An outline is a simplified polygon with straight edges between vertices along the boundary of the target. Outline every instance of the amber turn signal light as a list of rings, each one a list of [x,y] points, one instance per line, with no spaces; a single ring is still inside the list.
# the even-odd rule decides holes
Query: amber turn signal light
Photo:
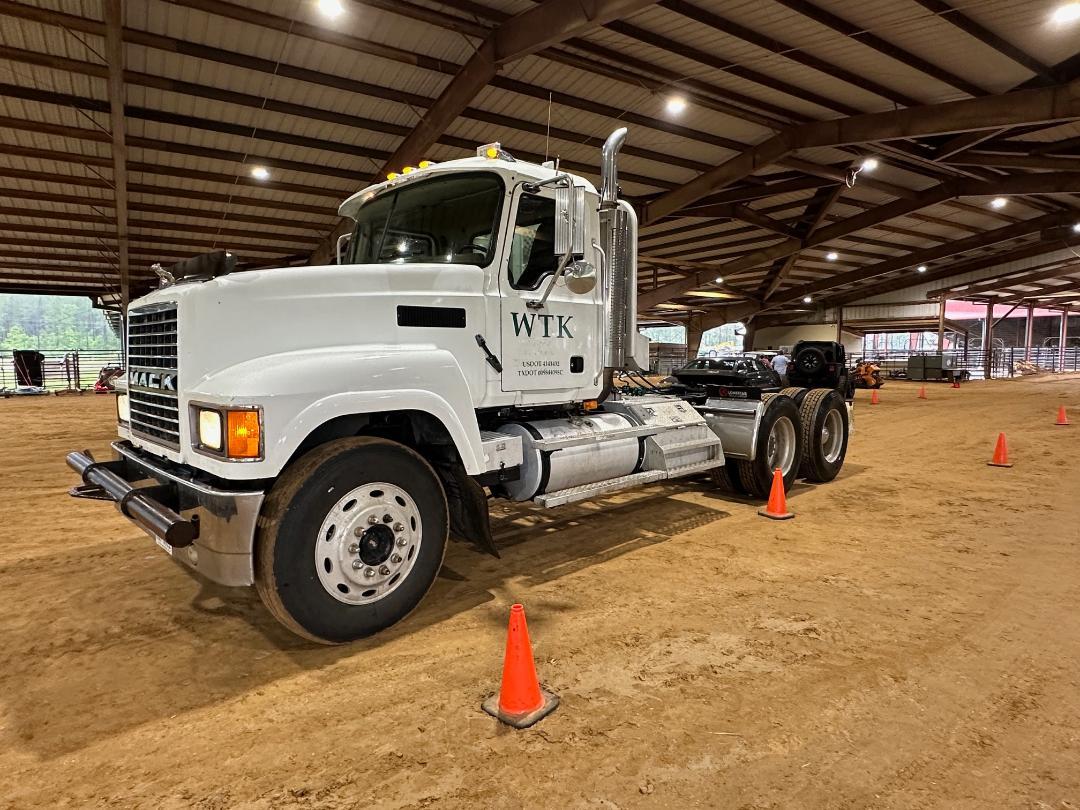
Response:
[[[227,414],[227,454],[229,458],[239,458],[256,459],[261,456],[261,430],[259,412],[255,410],[229,410]]]

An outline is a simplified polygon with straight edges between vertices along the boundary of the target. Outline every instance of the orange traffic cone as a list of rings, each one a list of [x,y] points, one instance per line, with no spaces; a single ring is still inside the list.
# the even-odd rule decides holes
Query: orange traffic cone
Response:
[[[954,379],[954,380],[951,387],[954,389],[958,389],[961,387],[958,379]]]
[[[875,405],[879,404],[879,397],[878,390],[874,389],[871,396],[870,403],[871,405]]]
[[[1056,426],[1067,426],[1070,424],[1067,417],[1065,405],[1061,405],[1060,404],[1057,419],[1055,423]]]
[[[1013,465],[1008,460],[1008,451],[1005,433],[1000,432],[996,444],[992,461],[988,462],[989,466],[1004,467],[1012,467]]]
[[[925,386],[921,386],[918,393],[918,398],[923,400],[927,399],[926,390]]]
[[[759,509],[758,514],[774,520],[784,520],[793,518],[795,515],[787,510],[786,497],[782,472],[778,467],[774,472],[768,503],[765,508]]]
[[[538,681],[523,607],[520,603],[511,606],[500,692],[483,702],[482,707],[485,712],[516,728],[525,728],[539,721],[558,706],[559,698],[541,687]]]

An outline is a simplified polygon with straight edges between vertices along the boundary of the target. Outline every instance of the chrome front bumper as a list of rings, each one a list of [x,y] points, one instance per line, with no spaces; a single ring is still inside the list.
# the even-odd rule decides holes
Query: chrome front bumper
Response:
[[[189,468],[166,461],[139,450],[125,440],[112,443],[116,456],[114,461],[96,462],[87,451],[68,454],[67,463],[83,477],[84,485],[71,490],[72,496],[113,501],[121,512],[154,539],[170,555],[214,582],[229,586],[251,585],[254,581],[253,554],[255,528],[264,495],[262,490],[223,490],[192,479]]]

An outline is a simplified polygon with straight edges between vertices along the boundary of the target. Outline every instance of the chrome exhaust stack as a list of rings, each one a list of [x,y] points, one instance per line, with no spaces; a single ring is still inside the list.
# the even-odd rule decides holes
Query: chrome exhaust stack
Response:
[[[605,367],[609,373],[605,374],[605,379],[610,378],[610,371],[638,368],[633,356],[637,331],[636,321],[637,275],[637,217],[632,207],[618,196],[617,171],[617,156],[627,137],[627,129],[623,127],[613,132],[605,141],[602,151],[600,214],[601,247],[605,258],[604,289],[605,313]]]

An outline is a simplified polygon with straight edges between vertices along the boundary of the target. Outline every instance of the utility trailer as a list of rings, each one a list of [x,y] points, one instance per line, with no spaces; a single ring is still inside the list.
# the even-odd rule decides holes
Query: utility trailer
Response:
[[[765,497],[775,468],[789,487],[796,477],[830,481],[843,465],[850,433],[850,390],[816,373],[785,390],[724,389],[694,403],[662,391],[621,392],[614,377],[648,364],[648,342],[636,329],[637,220],[634,208],[617,194],[616,157],[627,133],[620,128],[603,145],[600,189],[549,164],[520,163],[494,143],[480,148],[476,157],[407,169],[348,198],[339,211],[355,222],[350,238],[338,242],[338,264],[232,273],[231,258],[220,252],[159,272],[164,286],[131,304],[125,323],[129,371],[117,390],[118,440],[111,460],[97,462],[87,451],[70,453],[66,461],[84,480],[71,494],[110,500],[175,559],[221,585],[255,586],[271,613],[294,632],[321,643],[341,643],[376,633],[405,617],[424,597],[439,571],[451,533],[497,555],[488,520],[489,496],[553,507],[656,481],[706,473],[717,483],[755,497]]]

